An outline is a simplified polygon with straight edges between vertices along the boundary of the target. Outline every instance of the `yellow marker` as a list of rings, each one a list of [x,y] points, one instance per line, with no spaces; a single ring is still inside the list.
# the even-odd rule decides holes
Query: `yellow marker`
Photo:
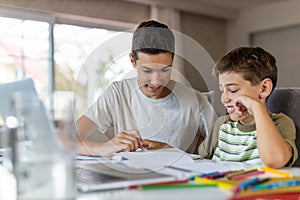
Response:
[[[234,185],[231,184],[224,181],[217,180],[213,179],[208,179],[199,177],[195,177],[194,181],[200,183],[207,184],[211,185],[209,184],[215,184],[220,188],[224,189],[229,190],[233,189]]]
[[[292,175],[288,172],[282,171],[277,169],[271,168],[264,166],[262,166],[261,169],[262,170],[266,172],[269,172],[280,175],[284,177],[292,177]]]

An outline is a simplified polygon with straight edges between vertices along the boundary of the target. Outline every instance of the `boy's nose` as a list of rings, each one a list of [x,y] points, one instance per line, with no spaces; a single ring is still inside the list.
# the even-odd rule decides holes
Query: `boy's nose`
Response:
[[[221,96],[221,101],[224,103],[229,103],[231,99],[230,98],[224,91]]]
[[[153,73],[151,77],[151,83],[154,85],[160,85],[160,80],[161,82],[160,78],[161,80],[160,74],[156,72],[157,73]]]

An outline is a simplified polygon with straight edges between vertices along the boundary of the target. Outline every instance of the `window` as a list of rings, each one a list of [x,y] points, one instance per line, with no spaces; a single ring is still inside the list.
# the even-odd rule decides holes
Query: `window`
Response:
[[[48,31],[49,27],[49,23],[27,20],[23,20],[0,17],[0,75],[1,73],[0,82],[3,83],[8,82],[28,76],[34,79],[38,91],[41,96],[44,96],[47,92],[49,84],[48,81],[48,63],[49,57],[48,53],[49,45],[48,41],[49,33]]]
[[[104,29],[89,28],[80,26],[61,24],[56,24],[54,27],[54,40],[55,42],[54,47],[55,75],[55,87],[54,100],[61,98],[69,93],[75,91],[77,107],[81,111],[85,110],[89,105],[95,101],[97,97],[101,94],[112,81],[119,79],[132,68],[130,62],[128,54],[125,54],[116,58],[113,52],[114,45],[109,46],[109,49],[105,49],[105,54],[103,53],[95,54],[102,59],[96,59],[90,58],[91,54],[104,43],[117,35],[119,32],[112,31]],[[89,90],[89,84],[96,85],[97,90]],[[82,79],[82,71],[88,71],[85,79]],[[88,66],[84,65],[87,61]]]
[[[34,79],[37,90],[40,96],[46,105],[50,110],[57,107],[62,96],[69,96],[73,91],[76,82],[76,95],[79,95],[81,110],[82,113],[89,104],[95,100],[95,91],[91,91],[87,90],[87,82],[78,78],[83,64],[89,56],[97,47],[110,38],[114,36],[118,32],[105,29],[93,28],[64,24],[53,24],[48,22],[1,17],[0,18],[0,84],[12,81],[26,77],[30,77]],[[97,96],[105,89],[111,81],[120,78],[132,68],[129,59],[128,54],[120,55],[116,58],[111,54],[99,63],[97,63],[97,67],[93,73],[100,76],[101,74],[101,81],[97,87]],[[51,48],[52,43],[53,44],[53,52]],[[53,29],[53,36],[51,31]]]

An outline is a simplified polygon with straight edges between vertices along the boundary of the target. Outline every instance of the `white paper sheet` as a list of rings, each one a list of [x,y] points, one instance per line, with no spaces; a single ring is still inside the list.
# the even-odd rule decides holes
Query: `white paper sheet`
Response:
[[[186,164],[193,164],[195,161],[188,155],[182,152],[177,152],[157,151],[149,152],[151,151],[147,152],[121,152],[116,154],[111,158],[114,160],[122,161],[123,162],[128,166],[138,168],[149,169],[154,171],[157,170],[164,168],[167,166],[174,166]]]

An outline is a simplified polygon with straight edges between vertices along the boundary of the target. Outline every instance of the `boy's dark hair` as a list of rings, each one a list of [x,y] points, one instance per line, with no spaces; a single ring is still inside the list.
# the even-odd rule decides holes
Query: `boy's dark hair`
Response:
[[[217,77],[221,74],[227,72],[231,72],[242,73],[244,79],[250,81],[252,85],[256,85],[266,78],[270,78],[273,84],[273,89],[275,88],[277,81],[277,70],[276,61],[275,57],[271,55],[271,54],[260,47],[240,47],[231,51],[221,58],[216,64],[213,69],[213,75]]]
[[[135,61],[139,59],[138,58],[137,53],[140,52],[148,54],[154,55],[162,53],[166,53],[168,52],[172,54],[172,58],[174,56],[175,46],[175,38],[173,32],[169,29],[167,25],[161,23],[153,20],[149,20],[151,21],[145,21],[140,24],[135,31],[133,35],[132,47],[132,51],[133,57]]]

